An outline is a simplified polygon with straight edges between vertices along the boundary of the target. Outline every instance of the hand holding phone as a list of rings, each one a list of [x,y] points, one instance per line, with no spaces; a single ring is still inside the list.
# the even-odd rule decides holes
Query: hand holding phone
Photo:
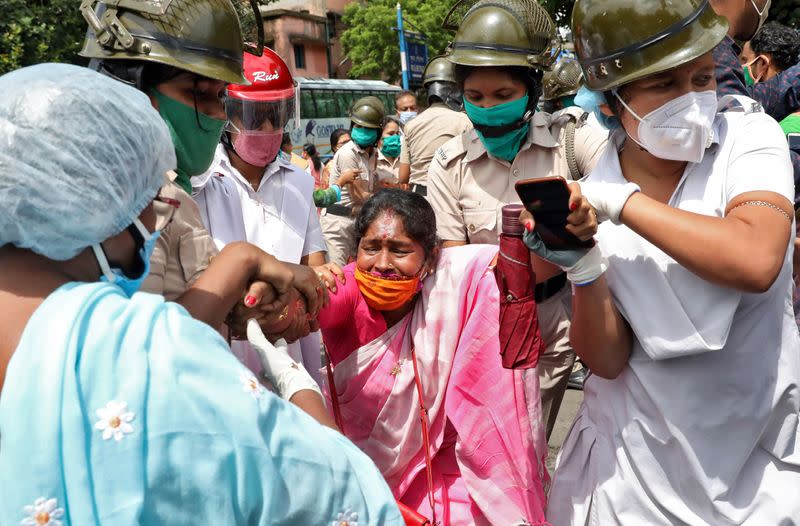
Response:
[[[569,222],[571,192],[565,179],[558,177],[545,177],[547,178],[531,179],[516,183],[515,188],[525,208],[533,215],[535,222],[535,231],[550,250],[565,250],[588,249],[595,245],[593,239],[583,240],[567,229]]]

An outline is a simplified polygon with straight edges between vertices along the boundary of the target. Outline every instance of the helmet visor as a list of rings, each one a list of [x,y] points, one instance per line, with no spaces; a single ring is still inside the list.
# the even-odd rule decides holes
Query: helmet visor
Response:
[[[271,132],[284,129],[295,116],[295,97],[274,101],[254,101],[225,97],[225,109],[228,121],[228,131],[254,131]]]

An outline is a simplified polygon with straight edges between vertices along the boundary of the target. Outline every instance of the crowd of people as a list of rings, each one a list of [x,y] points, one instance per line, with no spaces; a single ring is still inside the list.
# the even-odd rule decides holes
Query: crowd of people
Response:
[[[296,155],[287,130],[296,117],[295,82],[283,58],[263,45],[242,5],[225,0],[177,0],[165,6],[100,1],[95,11],[82,9],[89,26],[82,53],[90,65],[38,64],[0,76],[0,347],[0,523],[31,525],[135,524],[450,525],[792,525],[800,520],[800,339],[793,308],[800,268],[796,215],[800,167],[800,32],[768,20],[770,0],[658,0],[644,8],[638,0],[576,0],[572,16],[575,57],[563,55],[552,18],[536,0],[459,0],[442,23],[455,32],[446,54],[430,60],[423,75],[424,105],[413,92],[398,92],[393,114],[378,97],[362,97],[349,108],[350,127],[330,134],[332,159],[325,163],[312,143]],[[545,178],[565,183],[564,230],[580,244],[554,244],[537,223],[538,205],[520,206],[519,182]],[[578,372],[585,396],[551,474],[544,464],[566,386]]]

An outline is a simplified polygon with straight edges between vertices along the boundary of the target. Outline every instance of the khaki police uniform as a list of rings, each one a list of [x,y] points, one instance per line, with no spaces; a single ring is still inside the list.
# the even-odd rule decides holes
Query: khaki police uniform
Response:
[[[142,291],[162,295],[169,301],[174,301],[184,293],[199,277],[208,266],[212,257],[218,253],[216,245],[204,226],[198,207],[192,197],[173,182],[177,176],[174,172],[167,172],[168,181],[160,190],[160,196],[178,201],[181,205],[174,212],[171,223],[166,224],[174,206],[155,200],[156,226],[161,232],[157,241],[150,261],[151,269],[142,286]]]
[[[583,112],[578,108],[570,108],[554,116],[540,111],[534,114],[527,139],[512,163],[489,155],[474,129],[452,139],[436,151],[428,172],[428,199],[436,214],[438,236],[445,241],[497,244],[502,224],[501,210],[504,205],[521,202],[514,188],[516,182],[527,179],[556,176],[572,179],[565,154],[565,128],[570,119],[579,119]],[[547,280],[539,271],[538,298],[538,312],[541,335],[547,346],[538,364],[542,401],[542,412],[549,439],[575,358],[569,342],[569,328],[571,312],[571,293],[563,273],[558,273]],[[607,134],[589,126],[578,126],[575,131],[575,156],[580,173],[585,175],[594,167],[607,143]],[[548,264],[534,256],[535,268]]]
[[[302,170],[307,170],[309,166],[309,161],[298,155],[292,152],[290,158],[290,162]]]
[[[400,157],[391,158],[387,157],[378,149],[377,157],[375,178],[380,188],[381,183],[395,185],[399,183]],[[401,156],[403,155],[401,150]]]
[[[352,212],[353,203],[349,185],[345,185],[342,189],[342,194],[340,202],[326,208],[321,212],[320,222],[328,250],[329,261],[341,266],[345,265],[355,253],[354,238],[354,218]],[[329,184],[333,184],[346,169],[356,169],[360,171],[359,178],[367,183],[367,187],[370,192],[374,191],[377,156],[375,148],[370,152],[358,146],[353,140],[344,145],[337,151],[332,160],[330,169]]]
[[[406,147],[405,152],[401,152],[400,163],[410,164],[410,177],[409,182],[413,191],[426,195],[428,169],[436,150],[449,140],[472,128],[472,124],[466,114],[454,111],[442,102],[436,102],[405,125],[404,130]]]

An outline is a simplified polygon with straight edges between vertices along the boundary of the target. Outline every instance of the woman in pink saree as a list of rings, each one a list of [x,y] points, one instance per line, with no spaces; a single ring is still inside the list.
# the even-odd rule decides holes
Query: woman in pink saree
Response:
[[[332,367],[329,377],[336,384],[327,386],[329,401],[343,433],[371,457],[381,471],[399,502],[440,524],[516,524],[545,525],[545,488],[548,479],[544,464],[547,449],[541,420],[537,375],[502,368],[498,341],[499,297],[492,266],[498,247],[474,245],[439,250],[433,209],[421,195],[397,190],[382,190],[366,202],[356,222],[357,261],[345,267],[336,283],[327,275],[332,301],[318,318]]]

